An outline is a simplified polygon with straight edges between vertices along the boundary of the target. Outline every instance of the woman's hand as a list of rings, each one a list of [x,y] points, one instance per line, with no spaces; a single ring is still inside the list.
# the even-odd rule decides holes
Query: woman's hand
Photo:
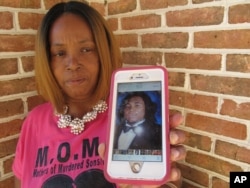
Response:
[[[186,151],[184,147],[184,146],[178,144],[182,144],[185,140],[185,135],[183,131],[176,129],[176,127],[180,125],[183,121],[183,116],[180,114],[175,114],[170,117],[170,128],[171,126],[170,134],[170,138],[171,148],[170,146],[171,154],[171,160],[172,162],[181,160],[185,158],[186,156]],[[172,167],[170,177],[168,181],[176,181],[180,179],[181,177],[181,173],[179,169],[174,167]]]
[[[183,121],[183,116],[180,114],[175,114],[170,117],[170,127],[171,127],[170,131],[170,135],[169,139],[170,139],[171,146],[170,151],[171,149],[171,161],[173,162],[178,161],[184,159],[186,155],[186,151],[184,147],[184,146],[178,144],[182,144],[185,140],[185,135],[183,131],[176,129],[176,127],[180,125]],[[170,176],[168,181],[176,181],[180,179],[181,177],[181,173],[179,169],[175,167],[172,166]],[[120,188],[156,188],[160,186],[154,186],[150,185],[150,186],[143,185],[137,186],[139,185],[120,185]],[[103,158],[104,158],[105,148],[105,144],[103,143],[101,143],[98,148],[99,155]]]

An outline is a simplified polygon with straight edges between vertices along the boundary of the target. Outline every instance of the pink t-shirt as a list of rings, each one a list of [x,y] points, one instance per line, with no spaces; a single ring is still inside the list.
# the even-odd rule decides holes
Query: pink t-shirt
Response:
[[[69,128],[62,129],[57,127],[57,123],[58,117],[54,115],[53,106],[49,103],[45,103],[32,110],[25,120],[23,125],[16,152],[16,156],[13,165],[13,172],[22,182],[21,188],[78,188],[82,187],[91,188],[115,188],[116,185],[108,182],[104,177],[103,171],[104,161],[98,156],[98,145],[105,142],[106,138],[107,122],[107,111],[103,113],[98,114],[97,119],[85,124],[85,131],[78,135],[71,134]]]

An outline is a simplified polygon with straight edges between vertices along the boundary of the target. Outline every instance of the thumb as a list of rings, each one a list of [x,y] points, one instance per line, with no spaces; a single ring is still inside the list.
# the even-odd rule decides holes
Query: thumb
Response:
[[[105,145],[106,144],[102,143],[98,146],[98,150],[99,156],[103,159],[104,159],[105,151]]]

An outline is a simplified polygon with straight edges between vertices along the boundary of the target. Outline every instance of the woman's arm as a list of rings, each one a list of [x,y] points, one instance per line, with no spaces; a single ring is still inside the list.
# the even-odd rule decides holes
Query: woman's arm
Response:
[[[21,182],[16,176],[15,178],[15,187],[13,188],[21,188]]]

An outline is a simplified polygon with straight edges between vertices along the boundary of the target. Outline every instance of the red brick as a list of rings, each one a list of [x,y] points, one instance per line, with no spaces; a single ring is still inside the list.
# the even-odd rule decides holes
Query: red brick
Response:
[[[209,151],[207,152],[211,151],[212,143],[212,141],[210,137],[205,136],[197,134],[196,134],[189,132],[185,132],[186,138],[186,139],[184,143],[186,145],[190,146],[190,147],[199,149],[205,151]]]
[[[250,149],[230,143],[218,140],[216,142],[215,149],[215,153],[218,155],[222,156],[238,161],[250,164],[250,157],[249,159],[250,153]]]
[[[184,188],[200,188],[200,186],[197,186],[188,182],[184,181],[183,182],[181,187]]]
[[[180,164],[177,165],[180,170],[181,170],[182,174],[182,175],[184,178],[194,182],[200,185],[202,185],[206,187],[209,187],[209,175],[206,173],[200,171],[188,166]]]
[[[16,120],[8,121],[10,122],[0,123],[0,138],[2,138],[14,135],[19,133],[20,132],[23,121],[24,120],[18,119],[14,119]],[[21,106],[21,101],[19,101],[20,103]],[[6,103],[8,103],[7,101]],[[1,102],[0,104],[1,106]],[[17,108],[16,106],[15,108]]]
[[[35,36],[33,35],[0,35],[0,39],[1,43],[0,48],[0,52],[17,52],[32,51],[34,50],[35,40]]]
[[[44,2],[45,8],[48,9],[49,9],[56,4],[62,2],[66,2],[69,0],[43,0]]]
[[[0,2],[0,6],[12,7],[17,8],[39,8],[40,6],[40,1],[23,0],[22,0],[1,0]]]
[[[27,98],[28,107],[28,111],[30,111],[35,107],[45,102],[45,101],[40,95],[36,96],[38,95]]]
[[[118,30],[118,19],[116,18],[111,18],[107,20],[109,26],[112,31],[114,31]]]
[[[228,177],[230,171],[243,171],[243,169],[239,166],[233,164],[229,162],[222,160],[218,158],[203,154],[189,151],[188,150],[186,158],[186,162],[187,162],[194,165],[199,167],[204,168],[210,171],[215,172]]]
[[[14,176],[12,176],[6,179],[2,179],[4,180],[0,181],[0,188],[14,188],[15,187],[14,184]]]
[[[228,115],[234,117],[235,117],[243,119],[250,120],[250,102],[235,103],[237,102],[230,100],[226,100],[226,98],[223,102],[221,109],[220,114],[224,115]]]
[[[213,0],[192,0],[192,3],[195,4],[199,4],[209,2],[215,1]]]
[[[171,86],[184,87],[185,81],[185,75],[184,73],[176,72],[168,72],[168,82],[169,86]]]
[[[127,64],[136,65],[156,65],[157,63],[161,64],[162,60],[162,53],[158,52],[123,52],[122,57],[123,55],[123,63]]]
[[[0,91],[0,96],[15,94],[27,92],[34,91],[36,90],[35,82],[34,77],[28,77],[30,78],[25,78],[12,80],[6,81],[0,81],[0,88],[3,88]]]
[[[188,33],[174,32],[172,33],[161,33],[145,34],[141,36],[141,40],[143,48],[186,48],[188,45]]]
[[[103,16],[105,16],[105,5],[103,0],[103,3],[91,2],[90,1],[90,6],[94,8],[96,10]]]
[[[228,21],[230,24],[241,23],[246,23],[244,22],[249,23],[250,21],[250,13],[249,8],[250,10],[250,4],[239,4],[241,5],[236,5],[229,7],[228,15],[229,19],[228,17]]]
[[[170,68],[180,68],[193,69],[212,70],[220,70],[221,68],[221,62],[222,58],[221,55],[217,54],[195,54],[175,53],[167,53],[166,52],[165,57],[166,66]]]
[[[187,5],[188,4],[188,0],[168,0],[168,6],[178,6]]]
[[[0,75],[9,75],[18,73],[18,66],[17,62],[18,63],[16,58],[12,58],[10,59],[0,59]]]
[[[4,118],[5,116],[5,118],[11,116],[24,113],[24,109],[23,102],[21,99],[15,99],[17,100],[12,100],[1,102],[0,103],[0,118]]]
[[[157,0],[152,3],[152,0],[140,0],[140,6],[142,10],[153,9],[166,8],[168,5],[168,0]]]
[[[194,47],[197,48],[218,48],[237,49],[249,49],[250,47],[250,30],[244,29],[240,30],[233,30],[213,31],[207,31],[195,32],[194,35]]]
[[[117,35],[118,42],[120,47],[137,47],[138,45],[138,35],[136,34],[126,34],[122,35]]]
[[[199,130],[219,135],[237,139],[241,140],[245,140],[247,136],[247,129],[246,125],[240,123],[232,122],[220,119],[209,117],[199,115],[191,114],[187,114],[186,117],[186,126],[189,127]]]
[[[14,139],[6,141],[0,142],[0,157],[6,157],[6,156],[14,154],[15,152],[18,139],[17,137],[16,139]]]
[[[12,170],[13,158],[10,158],[3,161],[4,174],[5,173],[6,174],[12,172]]]
[[[218,101],[217,97],[207,96],[203,95],[193,94],[185,92],[174,91],[170,91],[169,96],[170,94],[170,102],[173,106],[174,105],[186,108],[213,113],[217,113],[217,109]],[[202,104],[201,102],[202,100]]]
[[[121,25],[122,29],[127,30],[138,29],[153,28],[160,27],[161,25],[161,19],[160,15],[152,14],[146,14],[148,15],[143,15],[128,17],[121,18]]]
[[[33,29],[37,30],[43,17],[44,17],[44,14],[30,13],[24,12],[26,13],[21,12],[18,14],[19,24],[21,29]]]
[[[13,27],[13,16],[11,12],[0,12],[0,21],[1,19],[0,25],[0,29],[12,29]]]
[[[215,93],[225,94],[239,96],[243,96],[250,97],[250,90],[248,89],[250,84],[250,79],[245,78],[227,77],[212,76],[196,75],[190,75],[191,87],[194,90],[205,91]]]
[[[119,0],[114,2],[108,3],[108,14],[111,15],[124,13],[129,12],[131,12],[136,9],[137,4],[135,0],[125,0],[127,1],[121,0]]]
[[[250,55],[248,54],[228,54],[226,58],[226,70],[229,71],[235,72],[250,73]]]
[[[225,181],[220,179],[217,177],[212,177],[212,188],[229,188],[229,183]]]
[[[21,58],[23,70],[26,72],[30,72],[34,70],[34,56],[26,56]]]
[[[213,25],[217,25],[221,23],[222,23],[224,14],[224,8],[222,7],[205,7],[207,8],[192,9],[186,10],[166,12],[166,17],[167,25],[171,27],[181,26],[196,26]]]

